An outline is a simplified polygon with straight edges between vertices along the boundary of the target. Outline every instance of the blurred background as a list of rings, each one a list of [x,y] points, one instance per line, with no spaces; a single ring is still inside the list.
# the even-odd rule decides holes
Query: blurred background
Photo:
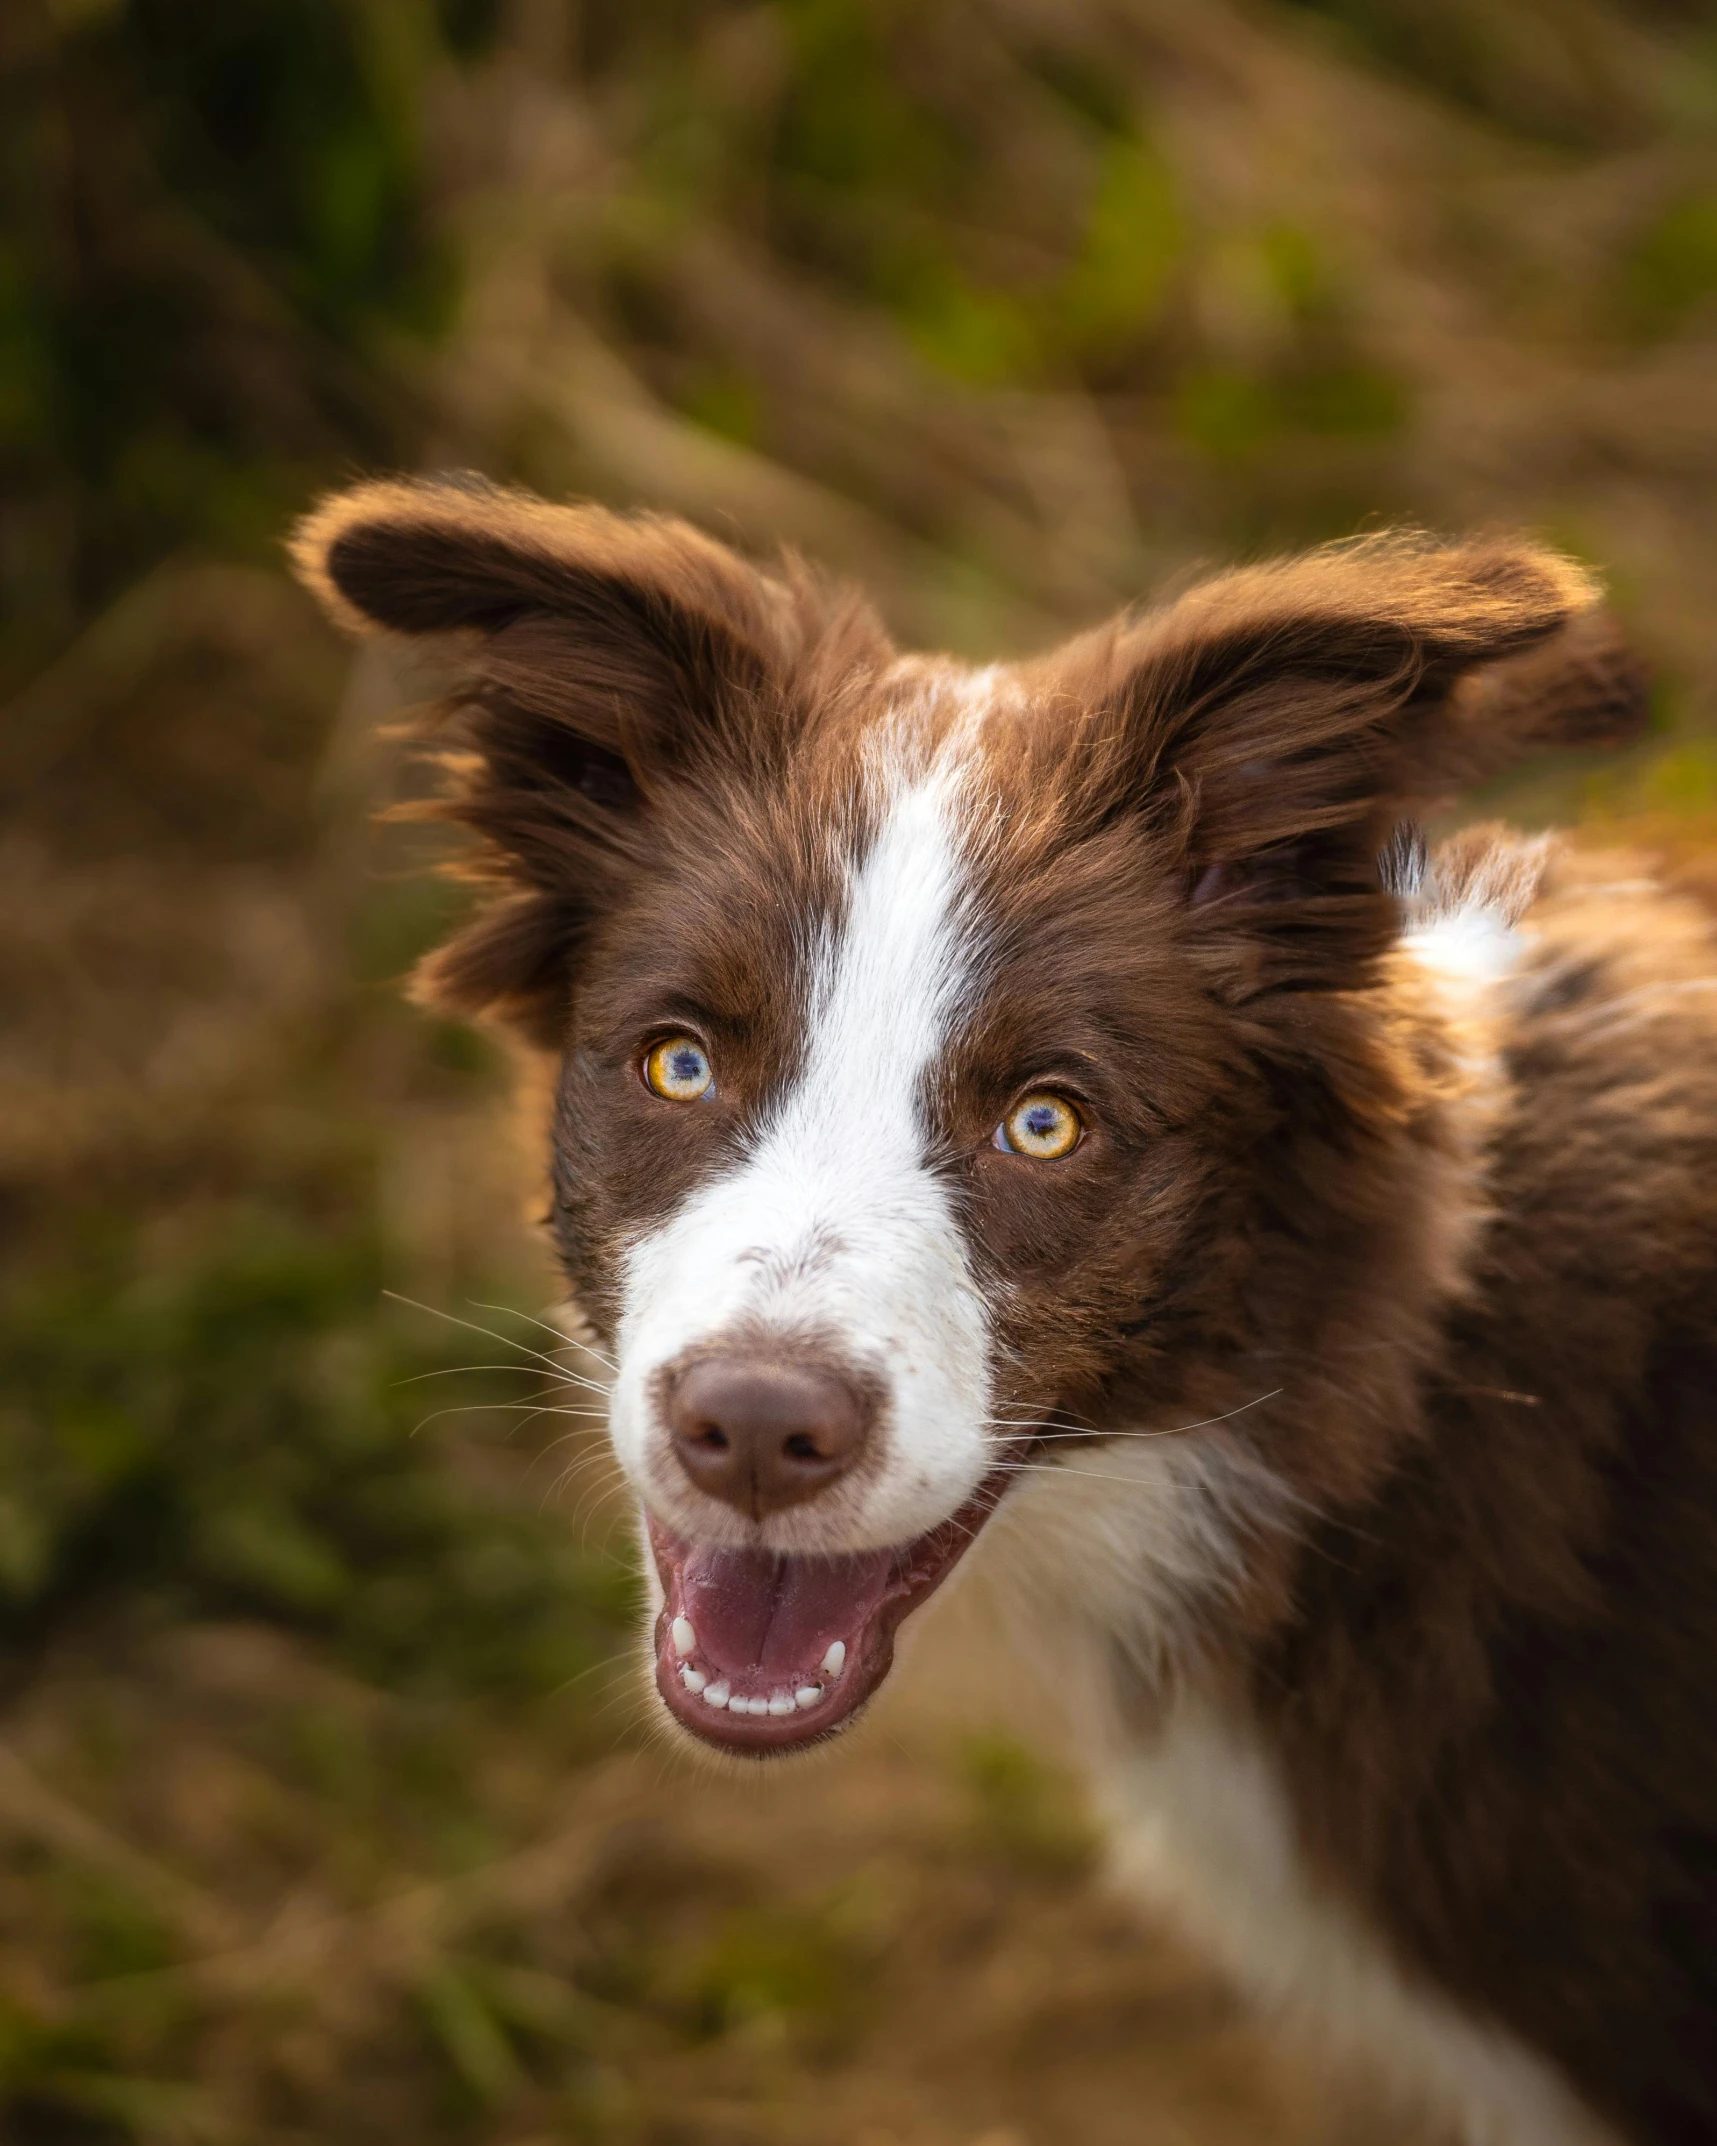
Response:
[[[1658,675],[1653,733],[1624,760],[1542,763],[1487,803],[1712,870],[1717,772],[1717,12],[1688,0],[6,0],[0,33],[0,2136],[20,2146],[481,2141],[483,2146],[1342,2146],[1400,2134],[1252,2033],[1201,1968],[1110,1900],[1079,1793],[958,1625],[849,1752],[770,1782],[703,1775],[650,1742],[627,1659],[635,1580],[594,1417],[541,1412],[553,1279],[533,1230],[537,1159],[495,1044],[405,1008],[396,981],[457,905],[420,838],[372,816],[413,781],[380,732],[423,685],[337,644],[281,570],[281,532],[318,489],[367,471],[473,467],[549,491],[677,510],[746,545],[793,543],[868,581],[903,637],[987,654],[1031,648],[1187,568],[1396,520],[1533,527],[1600,565]]]

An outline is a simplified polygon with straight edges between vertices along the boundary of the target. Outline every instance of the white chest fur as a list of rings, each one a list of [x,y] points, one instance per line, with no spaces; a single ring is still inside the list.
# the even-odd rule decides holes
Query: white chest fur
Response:
[[[1184,1702],[1155,1743],[1116,1755],[1102,1783],[1114,1834],[1115,1861],[1124,1885],[1174,1921],[1263,2007],[1320,2036],[1337,2060],[1360,2064],[1403,2100],[1454,2123],[1466,2146],[1619,2146],[1614,2135],[1584,2108],[1552,2068],[1503,2031],[1481,2025],[1433,1990],[1413,1984],[1356,1916],[1317,1887],[1296,1848],[1288,1805],[1265,1752],[1247,1731],[1194,1702]]]

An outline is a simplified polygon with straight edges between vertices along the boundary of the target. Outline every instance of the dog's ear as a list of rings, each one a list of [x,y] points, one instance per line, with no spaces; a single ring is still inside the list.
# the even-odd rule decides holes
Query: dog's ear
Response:
[[[496,898],[418,971],[418,995],[453,1012],[498,1014],[545,1048],[562,1040],[578,941],[646,850],[651,793],[719,759],[742,762],[780,732],[788,682],[815,628],[812,584],[802,575],[768,576],[684,523],[658,517],[625,517],[594,506],[563,507],[475,482],[373,482],[323,502],[298,528],[292,554],[300,575],[347,630],[440,639],[462,660],[461,680],[439,719],[450,792],[435,810],[482,838],[476,869]]]
[[[470,676],[484,700],[514,702],[527,730],[535,725],[563,777],[569,734],[630,766],[635,778],[705,750],[766,691],[791,624],[787,589],[689,525],[661,516],[626,517],[595,506],[566,507],[473,480],[369,483],[325,500],[298,526],[291,552],[299,574],[346,630],[448,640],[471,656]]]
[[[1148,811],[1183,872],[1187,900],[1214,928],[1241,925],[1254,942],[1253,980],[1259,988],[1339,986],[1388,940],[1395,921],[1377,861],[1393,825],[1431,802],[1548,744],[1614,741],[1640,724],[1646,683],[1581,567],[1524,541],[1452,545],[1388,536],[1219,576],[1157,613],[1075,646],[1063,680],[1096,715],[1103,791]]]
[[[1597,603],[1573,616],[1565,627],[1522,655],[1471,671],[1457,684],[1450,708],[1445,747],[1448,777],[1473,780],[1507,766],[1533,752],[1555,748],[1616,747],[1642,734],[1649,714],[1650,678],[1642,659],[1630,645],[1614,612]]]

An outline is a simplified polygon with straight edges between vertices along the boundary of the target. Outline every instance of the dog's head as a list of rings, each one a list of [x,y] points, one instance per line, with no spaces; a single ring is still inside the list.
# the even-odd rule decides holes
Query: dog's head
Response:
[[[423,972],[434,1001],[503,1018],[558,1060],[553,1223],[574,1291],[616,1359],[611,1435],[642,1502],[659,1590],[655,1680],[669,1711],[706,1740],[752,1753],[806,1744],[845,1724],[888,1671],[899,1622],[937,1586],[1002,1501],[1105,1440],[1106,1473],[1153,1502],[1139,1587],[1197,1584],[1192,1543],[1240,1455],[1229,1431],[1153,1447],[1127,1437],[1242,1408],[1260,1389],[1263,1344],[1326,1313],[1404,1227],[1402,1187],[1354,1170],[1402,1120],[1399,1050],[1366,1009],[1399,915],[1376,858],[1410,803],[1511,758],[1542,732],[1545,695],[1474,692],[1466,674],[1563,633],[1593,602],[1579,570],[1529,545],[1374,541],[1224,576],[1030,664],[979,671],[897,654],[867,606],[791,563],[765,574],[685,526],[458,485],[375,484],[326,504],[299,533],[299,567],[348,625],[463,641],[450,814],[480,835],[493,898]],[[1573,664],[1557,727],[1598,731],[1633,694],[1600,632]],[[1312,1468],[1284,1431],[1284,1478]]]

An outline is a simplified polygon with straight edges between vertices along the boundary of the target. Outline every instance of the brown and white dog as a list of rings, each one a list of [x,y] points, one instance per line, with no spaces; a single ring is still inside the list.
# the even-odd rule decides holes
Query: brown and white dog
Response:
[[[424,971],[432,1001],[502,1018],[559,1063],[552,1222],[575,1295],[615,1361],[611,1436],[641,1501],[654,1574],[654,1684],[669,1715],[704,1742],[761,1758],[832,1736],[888,1675],[898,1628],[975,1548],[1082,1714],[1122,1864],[1263,1999],[1295,2010],[1478,2142],[1717,2140],[1717,952],[1706,915],[1626,868],[1482,829],[1429,856],[1402,827],[1423,804],[1544,744],[1620,733],[1639,711],[1640,685],[1580,569],[1528,543],[1373,540],[1228,574],[1031,662],[979,670],[897,652],[865,602],[789,561],[765,573],[688,528],[463,484],[378,483],[326,503],[299,532],[299,568],[345,625],[462,645],[449,814],[480,836],[493,898]]]

